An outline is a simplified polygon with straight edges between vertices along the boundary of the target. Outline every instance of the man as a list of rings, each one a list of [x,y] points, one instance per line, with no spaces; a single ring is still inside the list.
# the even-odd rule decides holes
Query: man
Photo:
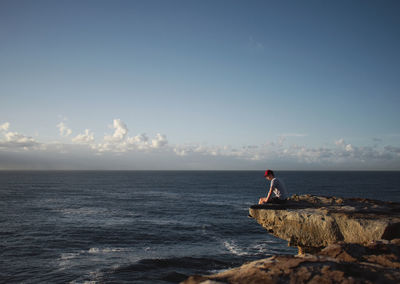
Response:
[[[259,204],[270,203],[282,203],[286,202],[287,194],[287,192],[285,186],[282,181],[278,180],[280,179],[275,178],[273,171],[268,169],[265,173],[264,176],[266,179],[270,181],[270,188],[267,197],[263,197],[259,199]],[[274,197],[270,198],[273,193]]]

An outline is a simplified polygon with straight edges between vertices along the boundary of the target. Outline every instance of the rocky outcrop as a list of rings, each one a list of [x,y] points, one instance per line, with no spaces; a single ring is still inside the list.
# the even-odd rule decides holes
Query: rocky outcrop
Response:
[[[364,246],[357,244],[351,244],[341,243],[328,246],[315,255],[306,254],[306,255],[291,256],[285,255],[275,256],[245,264],[240,267],[209,276],[192,276],[183,282],[184,284],[213,283],[300,283],[397,283],[400,278],[400,239],[384,242],[377,242]]]
[[[182,283],[189,284],[202,283],[319,283],[398,283],[400,276],[400,204],[360,198],[348,198],[326,197],[307,195],[298,196],[294,195],[284,204],[269,204],[252,206],[249,211],[249,216],[253,218],[269,232],[279,238],[287,240],[290,246],[300,246],[299,255],[294,256],[286,255],[279,255],[245,264],[240,267],[209,276],[191,276]],[[304,252],[313,252],[313,254],[304,254]]]
[[[306,195],[298,196],[294,195],[284,204],[275,204],[255,205],[250,208],[249,215],[265,228],[270,233],[277,237],[288,241],[290,246],[299,246],[305,248],[322,248],[331,244],[339,242],[365,244],[374,240],[400,238],[400,203],[386,202],[374,200],[357,198],[348,198],[326,197]]]

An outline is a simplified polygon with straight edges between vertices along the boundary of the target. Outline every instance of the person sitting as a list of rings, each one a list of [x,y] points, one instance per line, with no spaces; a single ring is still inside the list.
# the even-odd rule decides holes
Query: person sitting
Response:
[[[283,182],[274,176],[274,171],[267,169],[264,175],[266,179],[270,181],[270,188],[267,197],[263,197],[259,199],[259,204],[272,203],[276,203],[280,204],[286,202],[287,195],[287,191],[285,186]],[[272,193],[273,194],[275,195],[271,198]]]

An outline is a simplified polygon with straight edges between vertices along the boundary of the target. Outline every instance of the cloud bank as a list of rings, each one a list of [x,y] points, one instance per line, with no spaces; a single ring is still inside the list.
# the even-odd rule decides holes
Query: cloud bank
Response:
[[[289,144],[285,137],[303,137],[307,134],[294,133],[281,135],[274,141],[268,141],[261,145],[252,144],[235,147],[227,145],[187,144],[170,144],[165,134],[157,133],[151,138],[145,133],[130,136],[128,126],[120,119],[114,119],[111,126],[112,132],[98,138],[90,129],[86,129],[81,133],[71,137],[72,131],[63,121],[56,125],[63,140],[49,143],[40,142],[33,138],[10,130],[11,123],[7,122],[0,124],[0,169],[108,169],[145,170],[149,169],[176,170],[190,169],[197,170],[228,170],[232,169],[243,170],[260,169],[267,168],[304,170],[311,169],[342,170],[363,169],[400,170],[400,147],[392,145],[379,146],[383,141],[378,144],[372,140],[373,146],[359,146],[348,143],[342,138],[332,141],[331,146],[317,147],[308,147],[304,145]]]

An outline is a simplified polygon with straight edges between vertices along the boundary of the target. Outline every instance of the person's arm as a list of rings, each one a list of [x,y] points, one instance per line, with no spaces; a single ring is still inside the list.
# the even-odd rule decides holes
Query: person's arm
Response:
[[[272,193],[272,185],[269,190],[268,194],[265,200],[265,203],[267,203]]]
[[[267,195],[267,197],[263,197],[259,199],[259,203],[257,204],[262,204],[267,203],[271,195],[272,191],[272,186],[271,186],[269,191]]]

